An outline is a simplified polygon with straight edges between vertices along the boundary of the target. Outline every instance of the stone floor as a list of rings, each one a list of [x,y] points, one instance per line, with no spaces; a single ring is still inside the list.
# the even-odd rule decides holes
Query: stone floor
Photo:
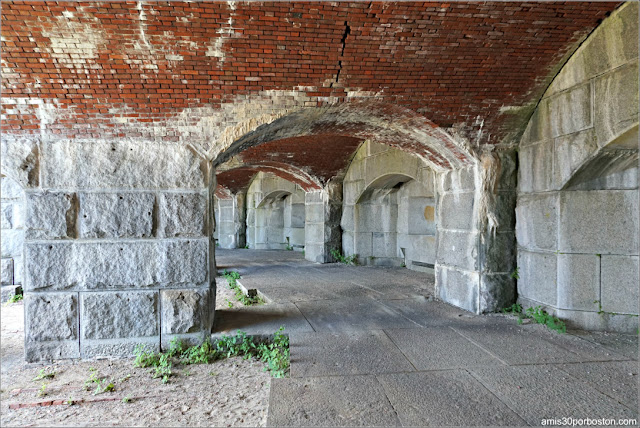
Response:
[[[269,426],[395,426],[542,425],[545,418],[638,419],[638,336],[577,331],[559,334],[535,324],[517,325],[515,319],[501,315],[476,316],[434,299],[434,276],[399,268],[354,267],[337,264],[318,265],[305,261],[300,253],[282,251],[218,250],[216,254],[218,269],[238,270],[242,276],[240,282],[247,288],[257,288],[272,301],[266,305],[218,311],[213,334],[242,330],[252,334],[270,334],[282,325],[289,334],[291,345],[291,377],[272,381],[269,411]]]

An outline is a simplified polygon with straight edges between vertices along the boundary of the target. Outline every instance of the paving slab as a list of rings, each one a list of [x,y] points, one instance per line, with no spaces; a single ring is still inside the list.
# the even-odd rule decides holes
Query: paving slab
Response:
[[[400,422],[381,385],[375,376],[351,376],[345,377],[338,376],[334,377],[324,377],[273,379],[271,385],[267,426],[400,426]]]
[[[505,364],[449,327],[440,327],[438,328],[403,329],[390,329],[384,330],[394,343],[418,370],[437,370],[463,368],[474,366],[495,365],[503,365]]]
[[[521,326],[504,324],[498,325],[480,325],[456,326],[452,327],[459,333],[499,359],[510,365],[554,363],[589,361],[588,357],[579,355],[553,344],[534,332],[528,331]]]
[[[261,284],[250,281],[246,281],[241,279],[241,283],[248,288],[257,288],[272,301],[278,303],[295,302],[338,299],[338,297],[333,293],[313,284],[301,284],[297,286],[290,285],[284,281],[277,284]]]
[[[521,426],[526,425],[524,420],[506,406],[466,371],[462,370],[381,375],[377,376],[384,388],[390,401],[396,410],[403,426]]]
[[[599,332],[576,331],[571,333],[590,342],[596,343],[618,354],[622,355],[638,361],[639,349],[638,335],[623,334],[619,333]]]
[[[230,309],[216,310],[214,321],[213,336],[235,334],[238,329],[243,331],[251,335],[265,335],[272,334],[282,326],[286,327],[284,331],[287,335],[298,332],[312,332],[313,329],[293,303],[286,303],[282,304],[272,304]]]
[[[357,331],[345,333],[310,333],[296,334],[290,337],[291,357],[291,377],[299,377],[342,375],[371,374],[414,371],[414,367],[383,331],[379,330],[371,331]]]
[[[544,325],[538,324],[530,324],[522,327],[523,329],[532,333],[548,342],[563,348],[579,356],[581,361],[604,361],[627,360],[630,358],[623,354],[614,351],[597,343],[591,342],[570,334],[560,334],[548,328]]]
[[[511,409],[525,419],[529,425],[541,425],[543,419],[552,418],[560,419],[565,417],[581,419],[588,418],[638,418],[637,413],[592,387],[587,383],[573,377],[559,369],[549,365],[538,365],[534,366],[469,368],[469,372]]]
[[[570,364],[557,365],[556,367],[576,378],[589,382],[593,388],[617,400],[631,409],[638,409],[638,363],[635,361],[613,361],[611,362],[601,362]]]
[[[427,327],[440,326],[445,326],[477,322],[481,322],[482,317],[457,308],[443,302],[429,297],[419,296],[416,296],[404,299],[383,299],[381,302],[421,326]]]
[[[311,324],[315,331],[338,331],[361,330],[380,330],[384,328],[415,328],[417,325],[390,308],[371,298],[347,298],[338,300],[318,300],[310,302],[303,301],[295,303],[305,317]]]

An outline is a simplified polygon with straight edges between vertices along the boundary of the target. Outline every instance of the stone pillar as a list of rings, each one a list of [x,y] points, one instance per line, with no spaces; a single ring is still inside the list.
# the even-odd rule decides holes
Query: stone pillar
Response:
[[[439,297],[449,303],[475,313],[483,313],[499,310],[515,301],[515,280],[513,276],[516,255],[515,238],[516,165],[514,152],[485,153],[475,166],[467,169],[446,172],[439,175],[436,277],[436,287]]]
[[[1,203],[0,210],[2,239],[1,240],[1,251],[2,255],[0,269],[1,274],[2,296],[3,302],[11,298],[19,290],[22,283],[23,273],[24,207],[24,193],[20,185],[14,180],[9,177],[1,176]]]
[[[68,140],[42,142],[40,184],[26,190],[25,253],[25,356],[27,361],[98,356],[130,356],[137,344],[144,344],[154,351],[166,346],[176,336],[198,343],[210,334],[214,296],[211,290],[215,268],[210,238],[212,227],[209,208],[213,173],[204,160],[184,145],[122,140],[81,142]]]
[[[305,259],[319,263],[325,263],[335,261],[331,255],[331,250],[334,249],[341,251],[341,240],[342,240],[340,223],[342,212],[342,188],[341,183],[328,183],[325,188],[319,191],[313,191],[305,193]]]
[[[243,248],[246,243],[246,214],[245,206],[246,192],[241,192],[226,199],[217,199],[218,218],[217,231],[218,245],[222,248],[232,249],[235,248]]]

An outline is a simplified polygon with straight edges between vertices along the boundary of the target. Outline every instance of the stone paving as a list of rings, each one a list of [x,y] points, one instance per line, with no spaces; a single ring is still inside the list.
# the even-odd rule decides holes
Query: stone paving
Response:
[[[476,316],[434,299],[434,276],[399,268],[358,267],[335,264],[315,264],[305,261],[300,253],[288,251],[218,250],[216,254],[218,270],[237,270],[243,277],[239,280],[246,288],[256,288],[271,300],[267,305],[217,311],[214,334],[231,333],[238,329],[254,334],[270,334],[282,325],[291,338],[291,377],[272,381],[268,422],[272,426],[434,426],[541,425],[546,418],[577,418],[638,419],[638,337],[633,335],[571,331],[567,334],[558,334],[536,324],[517,325],[515,319],[501,315]]]

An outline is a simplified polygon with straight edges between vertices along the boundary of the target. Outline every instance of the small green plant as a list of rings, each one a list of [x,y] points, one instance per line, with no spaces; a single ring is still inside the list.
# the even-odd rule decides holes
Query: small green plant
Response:
[[[134,367],[146,368],[148,367],[157,366],[159,357],[152,351],[148,350],[147,346],[138,343],[134,350],[135,359],[134,363]]]
[[[508,307],[503,309],[502,313],[515,315],[518,317],[517,322],[518,324],[522,324],[524,318],[531,319],[537,323],[546,325],[549,328],[559,333],[566,333],[566,327],[565,323],[556,317],[549,314],[539,306],[527,308],[525,312],[519,303],[515,303]]]
[[[240,356],[246,359],[256,358],[266,363],[265,370],[269,370],[274,377],[284,377],[289,371],[289,338],[283,333],[284,327],[281,327],[273,336],[271,340],[260,340],[247,336],[245,332],[238,330],[235,336],[223,336],[214,343],[206,340],[200,345],[185,348],[181,343],[180,347],[177,343],[166,353],[154,354],[152,358],[147,355],[143,361],[152,363],[148,367],[154,367],[153,378],[161,378],[163,383],[167,383],[172,373],[173,364],[176,360],[181,364],[209,364],[218,359]],[[183,374],[188,377],[191,373],[184,369]],[[213,376],[217,376],[217,372],[209,372]],[[182,350],[178,354],[178,349]]]
[[[93,388],[95,384],[99,384],[101,379],[99,377],[97,372],[95,368],[91,367],[89,369],[90,374],[88,379],[84,381],[84,386],[86,390],[88,390],[93,389]]]
[[[7,305],[8,304],[16,303],[23,300],[23,294],[15,294],[7,301]]]
[[[122,398],[122,403],[128,403],[132,402],[132,400],[131,396],[126,396]]]
[[[511,307],[505,308],[501,311],[506,314],[508,313],[515,314],[521,314],[522,312],[522,307],[520,304],[516,303],[515,303],[510,306]]]
[[[511,278],[516,279],[516,280],[520,279],[519,274],[519,268],[515,267],[517,268],[511,273]]]
[[[357,256],[356,254],[349,256],[345,256],[337,249],[332,249],[330,252],[333,257],[339,262],[348,265],[357,265]]]
[[[44,382],[42,383],[37,395],[39,397],[43,397],[47,395],[47,383]]]
[[[182,353],[181,357],[181,361],[185,364],[208,364],[219,358],[216,351],[208,339],[198,346],[193,346],[188,348]]]
[[[286,249],[288,251],[293,251],[293,247],[291,245],[287,244]]]
[[[175,337],[171,339],[170,344],[170,348],[168,352],[168,356],[171,357],[177,357],[181,355],[187,347],[185,343],[180,339],[176,337]]]
[[[224,270],[223,275],[227,280],[230,289],[234,290],[236,299],[246,306],[265,303],[258,295],[252,297],[245,295],[242,291],[238,285],[237,280],[241,278],[240,274],[235,271],[230,271]],[[229,307],[233,307],[230,304]]]
[[[128,374],[126,375],[117,382],[120,382],[121,383],[126,381],[130,379],[131,378],[131,374]]]
[[[75,404],[75,400],[70,396],[68,399],[67,401],[66,399],[66,404],[70,406]]]
[[[52,379],[55,377],[56,373],[57,372],[50,368],[46,368],[40,369],[40,370],[38,374],[34,379],[33,377],[33,381],[37,381],[45,379]]]
[[[97,383],[96,389],[95,389],[93,394],[96,395],[107,392],[111,392],[115,390],[115,384],[112,382],[110,382],[105,379],[99,379]]]
[[[247,249],[249,249],[249,247],[250,249],[249,244],[247,244],[242,248]]]
[[[566,333],[566,327],[565,323],[556,317],[549,314],[540,307],[542,306],[537,306],[535,307],[530,307],[526,309],[526,313],[527,317],[531,318],[537,323],[546,325],[549,328],[559,333]]]
[[[173,374],[171,368],[172,370],[172,365],[171,358],[169,354],[159,354],[159,360],[158,364],[155,368],[155,372],[152,378],[160,378],[164,384],[169,383],[169,377]]]

